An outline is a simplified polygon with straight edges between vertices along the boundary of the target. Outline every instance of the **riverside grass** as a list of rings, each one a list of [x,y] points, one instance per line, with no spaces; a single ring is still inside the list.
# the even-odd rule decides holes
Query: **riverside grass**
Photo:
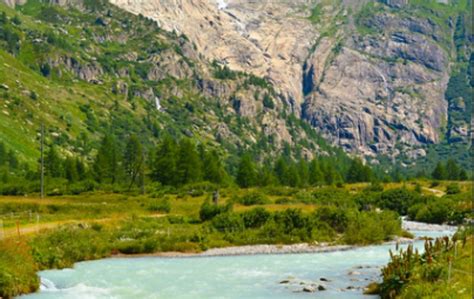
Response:
[[[395,212],[380,213],[359,211],[361,196],[369,202],[383,191],[366,193],[370,186],[366,184],[353,184],[339,188],[329,187],[304,189],[277,187],[253,189],[222,189],[220,193],[219,206],[230,206],[204,222],[200,217],[200,213],[211,195],[205,192],[182,192],[178,190],[164,194],[158,193],[148,195],[126,194],[93,193],[67,197],[50,197],[42,200],[34,197],[0,197],[0,211],[5,224],[6,239],[0,244],[7,249],[0,257],[1,296],[6,298],[33,291],[38,287],[39,281],[35,271],[45,269],[71,267],[75,262],[98,259],[117,254],[147,254],[165,252],[197,253],[212,248],[259,244],[290,244],[320,242],[331,244],[354,244],[361,245],[379,243],[388,240],[391,235],[404,235]],[[253,206],[241,199],[256,194],[266,199]],[[411,192],[420,184],[429,188],[428,182],[405,183],[405,187]],[[384,189],[396,189],[404,186],[391,183],[385,185]],[[18,221],[20,225],[20,232],[23,236],[18,241],[15,225]],[[468,184],[461,184],[462,194],[469,194]],[[448,182],[441,182],[436,188],[443,191]],[[371,229],[357,230],[357,227],[378,228],[375,234]],[[41,215],[39,223],[35,222],[35,213]]]

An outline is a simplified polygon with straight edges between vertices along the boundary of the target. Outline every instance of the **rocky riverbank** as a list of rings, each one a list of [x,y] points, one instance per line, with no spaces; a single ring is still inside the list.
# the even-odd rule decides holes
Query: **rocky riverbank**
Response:
[[[403,229],[409,231],[428,231],[432,232],[437,231],[456,231],[458,227],[449,225],[441,224],[443,225],[435,224],[431,224],[406,220],[404,216],[402,226]]]

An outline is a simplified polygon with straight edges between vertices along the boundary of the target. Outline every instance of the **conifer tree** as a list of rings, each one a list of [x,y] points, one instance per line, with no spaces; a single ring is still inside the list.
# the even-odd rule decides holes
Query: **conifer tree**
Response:
[[[309,168],[308,164],[306,160],[301,159],[298,164],[298,170],[299,180],[300,178],[299,186],[304,187],[308,186],[309,184]]]
[[[153,161],[151,167],[151,175],[152,179],[161,183],[164,185],[174,185],[178,183],[177,176],[177,145],[173,138],[168,135],[163,137],[154,154]]]
[[[436,180],[442,180],[446,179],[446,170],[444,166],[441,162],[438,162],[435,168],[432,173],[432,178]]]
[[[200,181],[202,177],[201,168],[201,163],[199,155],[194,144],[191,140],[187,138],[182,138],[179,144],[179,147],[177,159],[177,167],[178,183],[183,185]]]
[[[217,151],[214,150],[210,151],[205,151],[203,155],[202,161],[203,173],[204,179],[213,183],[220,184],[224,183],[227,177],[227,174],[221,160],[220,159]]]
[[[257,173],[256,168],[249,154],[244,154],[241,159],[239,165],[236,179],[239,186],[243,188],[248,188],[256,185],[257,179]]]
[[[7,160],[7,151],[5,146],[3,142],[0,141],[0,166],[2,166],[6,164]]]
[[[55,178],[62,177],[62,161],[58,153],[55,145],[51,145],[45,155],[45,172],[47,176]]]
[[[79,179],[77,163],[77,160],[70,157],[67,157],[64,163],[64,168],[65,178],[71,183],[78,181]]]
[[[276,176],[278,180],[280,185],[289,185],[289,178],[288,173],[289,167],[287,161],[284,157],[280,157],[276,162],[274,168],[275,176]]]
[[[94,170],[96,178],[99,182],[104,182],[113,184],[117,182],[119,175],[119,166],[118,161],[119,161],[117,145],[114,136],[106,134],[103,139],[94,163]]]
[[[449,180],[459,180],[460,169],[458,165],[453,159],[449,159],[446,164],[446,178]]]
[[[141,143],[136,135],[132,134],[129,138],[126,145],[124,153],[124,168],[129,184],[129,189],[136,183],[138,182],[139,176],[141,172],[141,168],[144,167],[143,154],[143,149]]]
[[[309,181],[310,185],[314,186],[323,184],[324,183],[324,179],[323,174],[321,170],[318,162],[317,159],[313,159],[310,164],[309,169]]]

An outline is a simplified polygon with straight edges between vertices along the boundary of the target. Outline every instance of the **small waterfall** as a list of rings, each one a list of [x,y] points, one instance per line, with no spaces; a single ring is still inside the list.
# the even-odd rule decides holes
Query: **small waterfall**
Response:
[[[228,3],[224,0],[217,0],[218,8],[220,10],[224,10],[228,7]]]
[[[56,291],[58,290],[54,283],[51,281],[43,277],[41,277],[40,288],[41,291]]]

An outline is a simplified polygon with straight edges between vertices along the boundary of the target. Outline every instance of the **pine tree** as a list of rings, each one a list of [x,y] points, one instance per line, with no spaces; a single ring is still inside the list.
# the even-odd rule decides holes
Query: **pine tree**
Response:
[[[243,188],[248,188],[256,185],[257,179],[257,173],[256,168],[249,154],[244,154],[241,159],[239,165],[236,179],[239,186]]]
[[[102,141],[97,155],[95,161],[93,168],[98,181],[104,183],[109,183],[113,184],[117,182],[119,175],[119,167],[118,160],[119,162],[118,154],[117,145],[114,137],[110,135],[105,135]]]
[[[465,169],[461,169],[459,173],[459,179],[460,181],[464,181],[468,180],[468,177],[467,173]]]
[[[144,165],[143,156],[143,149],[141,143],[136,135],[132,134],[129,138],[126,145],[124,153],[124,168],[129,184],[129,189],[136,183],[137,183],[141,169]]]
[[[79,180],[83,180],[86,178],[87,174],[86,166],[83,161],[79,158],[76,158],[76,162],[75,162],[77,170],[78,178]]]
[[[369,182],[371,178],[371,172],[370,168],[364,165],[361,160],[357,158],[352,160],[349,168],[346,175],[346,181],[349,183],[365,182]]]
[[[64,168],[65,178],[71,183],[75,182],[79,180],[79,176],[77,170],[77,163],[76,165],[77,160],[70,157],[69,157],[65,160],[64,164]]]
[[[332,185],[335,183],[336,177],[336,172],[333,165],[332,164],[329,160],[327,160],[322,163],[322,170],[324,178],[325,183],[328,185]]]
[[[202,162],[203,171],[203,175],[205,180],[213,183],[220,184],[224,183],[227,177],[227,174],[221,160],[220,159],[217,151],[213,150],[211,151],[205,151],[202,155],[201,153],[203,164]],[[200,150],[203,148],[201,146]]]
[[[321,185],[324,183],[324,179],[323,174],[321,170],[318,162],[317,159],[313,159],[310,164],[309,169],[309,181],[310,185],[314,186]]]
[[[446,170],[444,166],[441,162],[438,162],[435,168],[432,173],[432,178],[436,180],[442,180],[446,179]]]
[[[7,161],[9,166],[11,170],[15,170],[18,169],[19,165],[19,162],[17,157],[13,151],[9,151],[7,155]]]
[[[5,146],[3,142],[0,141],[0,166],[2,166],[6,164],[7,160],[7,151]]]
[[[449,180],[459,180],[460,168],[456,162],[452,159],[449,159],[446,164],[446,178]]]
[[[288,163],[286,159],[282,157],[280,157],[276,162],[274,168],[274,173],[278,180],[280,185],[289,185],[289,177],[288,172],[289,168]]]
[[[180,141],[179,145],[177,165],[178,183],[183,185],[200,181],[202,177],[201,166],[201,162],[198,153],[194,144],[189,138],[184,138]]]
[[[299,180],[300,178],[299,186],[304,187],[308,186],[309,184],[309,168],[308,164],[306,160],[301,159],[298,164],[298,170]]]
[[[55,178],[62,177],[63,172],[62,165],[62,161],[57,151],[56,146],[52,145],[46,153],[45,156],[45,172],[47,176]]]
[[[165,135],[155,151],[151,167],[151,175],[152,179],[161,183],[164,185],[174,185],[178,183],[177,176],[177,145],[173,138],[167,135]]]
[[[292,163],[289,167],[288,169],[287,176],[287,180],[288,186],[294,187],[298,187],[301,186],[301,180],[300,175],[298,170],[299,170],[296,164]]]

